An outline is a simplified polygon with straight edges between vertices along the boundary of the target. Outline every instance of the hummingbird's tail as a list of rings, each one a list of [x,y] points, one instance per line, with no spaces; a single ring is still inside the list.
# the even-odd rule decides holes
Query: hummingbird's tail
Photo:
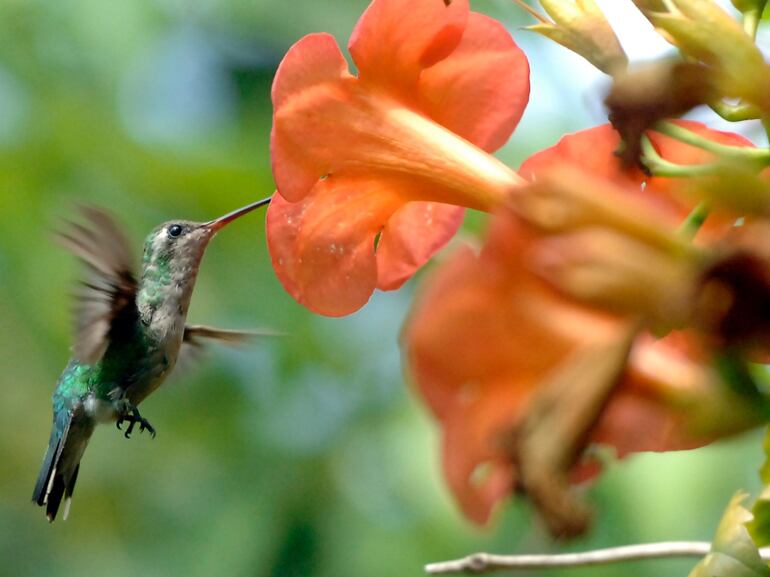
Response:
[[[55,418],[47,451],[33,492],[32,499],[37,505],[46,507],[46,514],[50,523],[54,521],[60,507],[62,499],[66,499],[63,517],[66,520],[72,495],[78,475],[80,461],[84,452],[93,429],[93,425],[76,423],[73,413],[68,412]]]

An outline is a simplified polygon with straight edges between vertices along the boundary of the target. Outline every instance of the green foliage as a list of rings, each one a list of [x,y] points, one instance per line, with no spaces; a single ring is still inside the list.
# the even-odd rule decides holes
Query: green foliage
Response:
[[[752,520],[752,515],[742,504],[747,495],[739,492],[731,500],[717,529],[712,545],[711,552],[690,572],[690,577],[770,577],[770,568],[761,559],[756,545],[753,541],[745,525]]]
[[[747,523],[746,525],[753,540],[757,546],[762,547],[766,546],[770,544],[770,486],[765,488],[755,502],[751,511],[754,519]]]
[[[731,0],[732,4],[740,11],[745,13],[748,12],[756,12],[761,15],[765,7],[767,0]]]
[[[763,444],[763,449],[766,457],[760,470],[760,476],[764,484],[770,484],[770,428],[766,433],[765,438]]]
[[[0,327],[0,460],[0,577],[183,575],[187,577],[298,575],[317,577],[420,575],[422,564],[474,550],[545,550],[551,545],[519,505],[509,507],[492,530],[477,533],[464,522],[449,499],[435,457],[439,439],[403,383],[396,341],[413,283],[397,294],[378,295],[363,312],[346,319],[317,319],[291,300],[273,277],[259,214],[235,223],[213,241],[204,259],[192,304],[191,321],[235,328],[267,327],[289,334],[235,350],[216,349],[192,370],[177,376],[141,407],[159,431],[155,441],[139,435],[127,442],[113,427],[99,427],[83,462],[69,520],[50,527],[29,499],[48,438],[53,386],[69,355],[71,294],[78,271],[73,259],[54,246],[47,232],[75,214],[75,202],[91,202],[114,210],[125,224],[139,256],[142,239],[155,225],[172,217],[207,220],[272,191],[268,152],[271,78],[282,54],[300,35],[326,29],[345,41],[366,0],[225,1],[215,2],[73,0],[68,2],[0,1]],[[703,538],[732,489],[752,483],[755,437],[745,437],[692,453],[640,456],[612,467],[592,490],[601,510],[596,531],[579,545],[581,549],[639,541]],[[593,124],[573,76],[557,57],[527,47],[542,93],[559,93],[558,106],[530,112],[502,157],[513,165],[566,132]],[[673,560],[633,567],[635,577],[685,574],[686,562]],[[493,6],[508,19],[514,11],[488,1],[473,0],[479,12]],[[591,570],[591,575],[619,575],[617,568]],[[476,214],[471,232],[484,228]],[[508,21],[513,31],[523,22]]]
[[[770,428],[765,435],[763,446],[766,457],[764,462],[760,470],[760,475],[762,482],[766,485],[753,505],[752,510],[753,520],[747,523],[747,527],[753,539],[757,546],[762,547],[770,545]]]

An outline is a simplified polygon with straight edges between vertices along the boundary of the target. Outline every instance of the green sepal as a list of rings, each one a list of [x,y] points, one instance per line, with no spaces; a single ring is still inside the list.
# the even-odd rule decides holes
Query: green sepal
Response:
[[[766,486],[753,505],[751,511],[753,518],[746,526],[755,544],[759,547],[770,545],[770,486]],[[763,466],[763,470],[767,469],[767,462]],[[765,444],[766,448],[768,442],[766,438]],[[763,475],[767,473],[764,470]]]
[[[753,520],[747,524],[748,530],[757,546],[762,547],[770,545],[770,426],[766,432],[763,444],[763,448],[765,455],[765,460],[760,470],[760,476],[765,487],[756,500],[752,508]]]
[[[751,366],[740,354],[734,351],[727,350],[715,355],[713,362],[714,367],[723,381],[733,392],[750,401],[752,405],[765,420],[770,420],[770,403],[752,373]]]
[[[753,522],[753,514],[742,505],[747,496],[744,492],[739,492],[731,500],[717,529],[710,553],[690,572],[689,577],[770,577],[770,568],[762,560],[757,547],[750,534],[746,524]]]
[[[761,52],[754,43],[754,26],[741,25],[717,3],[712,0],[667,0],[664,10],[660,10],[660,2],[633,0],[664,38],[676,46],[686,55],[697,59],[714,67],[723,96],[742,98],[752,104],[762,103],[770,80],[770,73]],[[746,12],[747,17],[756,12]]]
[[[770,485],[770,428],[768,428],[765,437],[763,444],[763,449],[766,457],[765,461],[760,469],[760,477],[765,485]]]
[[[554,22],[543,21],[539,24],[528,27],[529,30],[536,32],[580,55],[606,74],[613,75],[623,72],[627,68],[628,60],[615,34],[595,0],[541,0],[541,5]]]
[[[738,10],[743,13],[751,12],[755,12],[760,15],[764,10],[767,0],[731,0],[734,7]]]

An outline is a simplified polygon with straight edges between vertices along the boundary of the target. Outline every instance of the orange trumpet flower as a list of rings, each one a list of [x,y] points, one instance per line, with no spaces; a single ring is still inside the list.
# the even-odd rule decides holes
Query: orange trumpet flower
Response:
[[[759,416],[745,401],[732,394],[711,362],[710,342],[693,330],[669,330],[666,338],[656,339],[638,320],[662,310],[662,321],[686,319],[686,309],[669,316],[670,307],[688,299],[697,268],[679,255],[670,259],[634,236],[641,228],[603,225],[601,212],[608,206],[629,214],[628,223],[651,222],[664,235],[671,235],[694,203],[676,195],[677,180],[646,177],[640,170],[625,170],[613,153],[620,140],[608,125],[572,134],[526,161],[520,171],[535,183],[523,190],[494,219],[481,253],[465,246],[436,268],[422,287],[402,334],[403,356],[416,388],[440,425],[444,475],[464,514],[475,523],[487,523],[497,503],[519,488],[530,495],[554,534],[575,534],[585,529],[586,513],[564,498],[566,483],[587,479],[598,469],[580,458],[589,442],[611,444],[620,456],[633,452],[674,450],[701,446],[720,436],[755,425]],[[569,176],[585,175],[584,188],[595,196],[597,216],[590,213],[590,204],[555,207],[532,216],[547,219],[575,215],[574,228],[545,232],[522,208],[530,195],[540,202],[565,165],[573,165]],[[684,165],[709,161],[708,153],[658,134],[648,134],[662,157]],[[741,136],[712,131],[695,122],[684,126],[720,143],[749,145]],[[561,454],[563,471],[544,470],[541,456],[530,451],[535,436],[541,453]],[[586,403],[588,432],[577,427],[569,439],[571,422],[580,422],[581,402],[598,391],[596,404]],[[564,452],[550,442],[571,445]],[[564,188],[577,184],[572,177]]]
[[[294,45],[281,63],[273,85],[274,121],[271,144],[272,165],[278,192],[267,213],[267,237],[275,272],[289,293],[298,301],[317,313],[333,316],[349,314],[365,304],[375,289],[395,290],[452,237],[463,220],[463,206],[487,211],[500,204],[523,179],[489,154],[506,142],[522,115],[529,95],[529,72],[526,58],[500,22],[469,10],[468,0],[374,0],[357,24],[348,46],[359,73],[354,77],[334,39],[326,34],[309,34]]]

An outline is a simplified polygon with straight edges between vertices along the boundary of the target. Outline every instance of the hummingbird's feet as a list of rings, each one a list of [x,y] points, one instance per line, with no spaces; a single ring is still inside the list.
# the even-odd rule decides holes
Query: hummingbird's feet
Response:
[[[147,419],[143,418],[136,407],[130,404],[127,408],[126,412],[119,417],[116,423],[116,427],[120,430],[122,430],[121,426],[126,420],[129,424],[124,433],[125,438],[130,438],[131,435],[136,424],[139,423],[139,428],[140,434],[146,430],[150,433],[151,437],[155,439],[156,431],[152,426]]]

